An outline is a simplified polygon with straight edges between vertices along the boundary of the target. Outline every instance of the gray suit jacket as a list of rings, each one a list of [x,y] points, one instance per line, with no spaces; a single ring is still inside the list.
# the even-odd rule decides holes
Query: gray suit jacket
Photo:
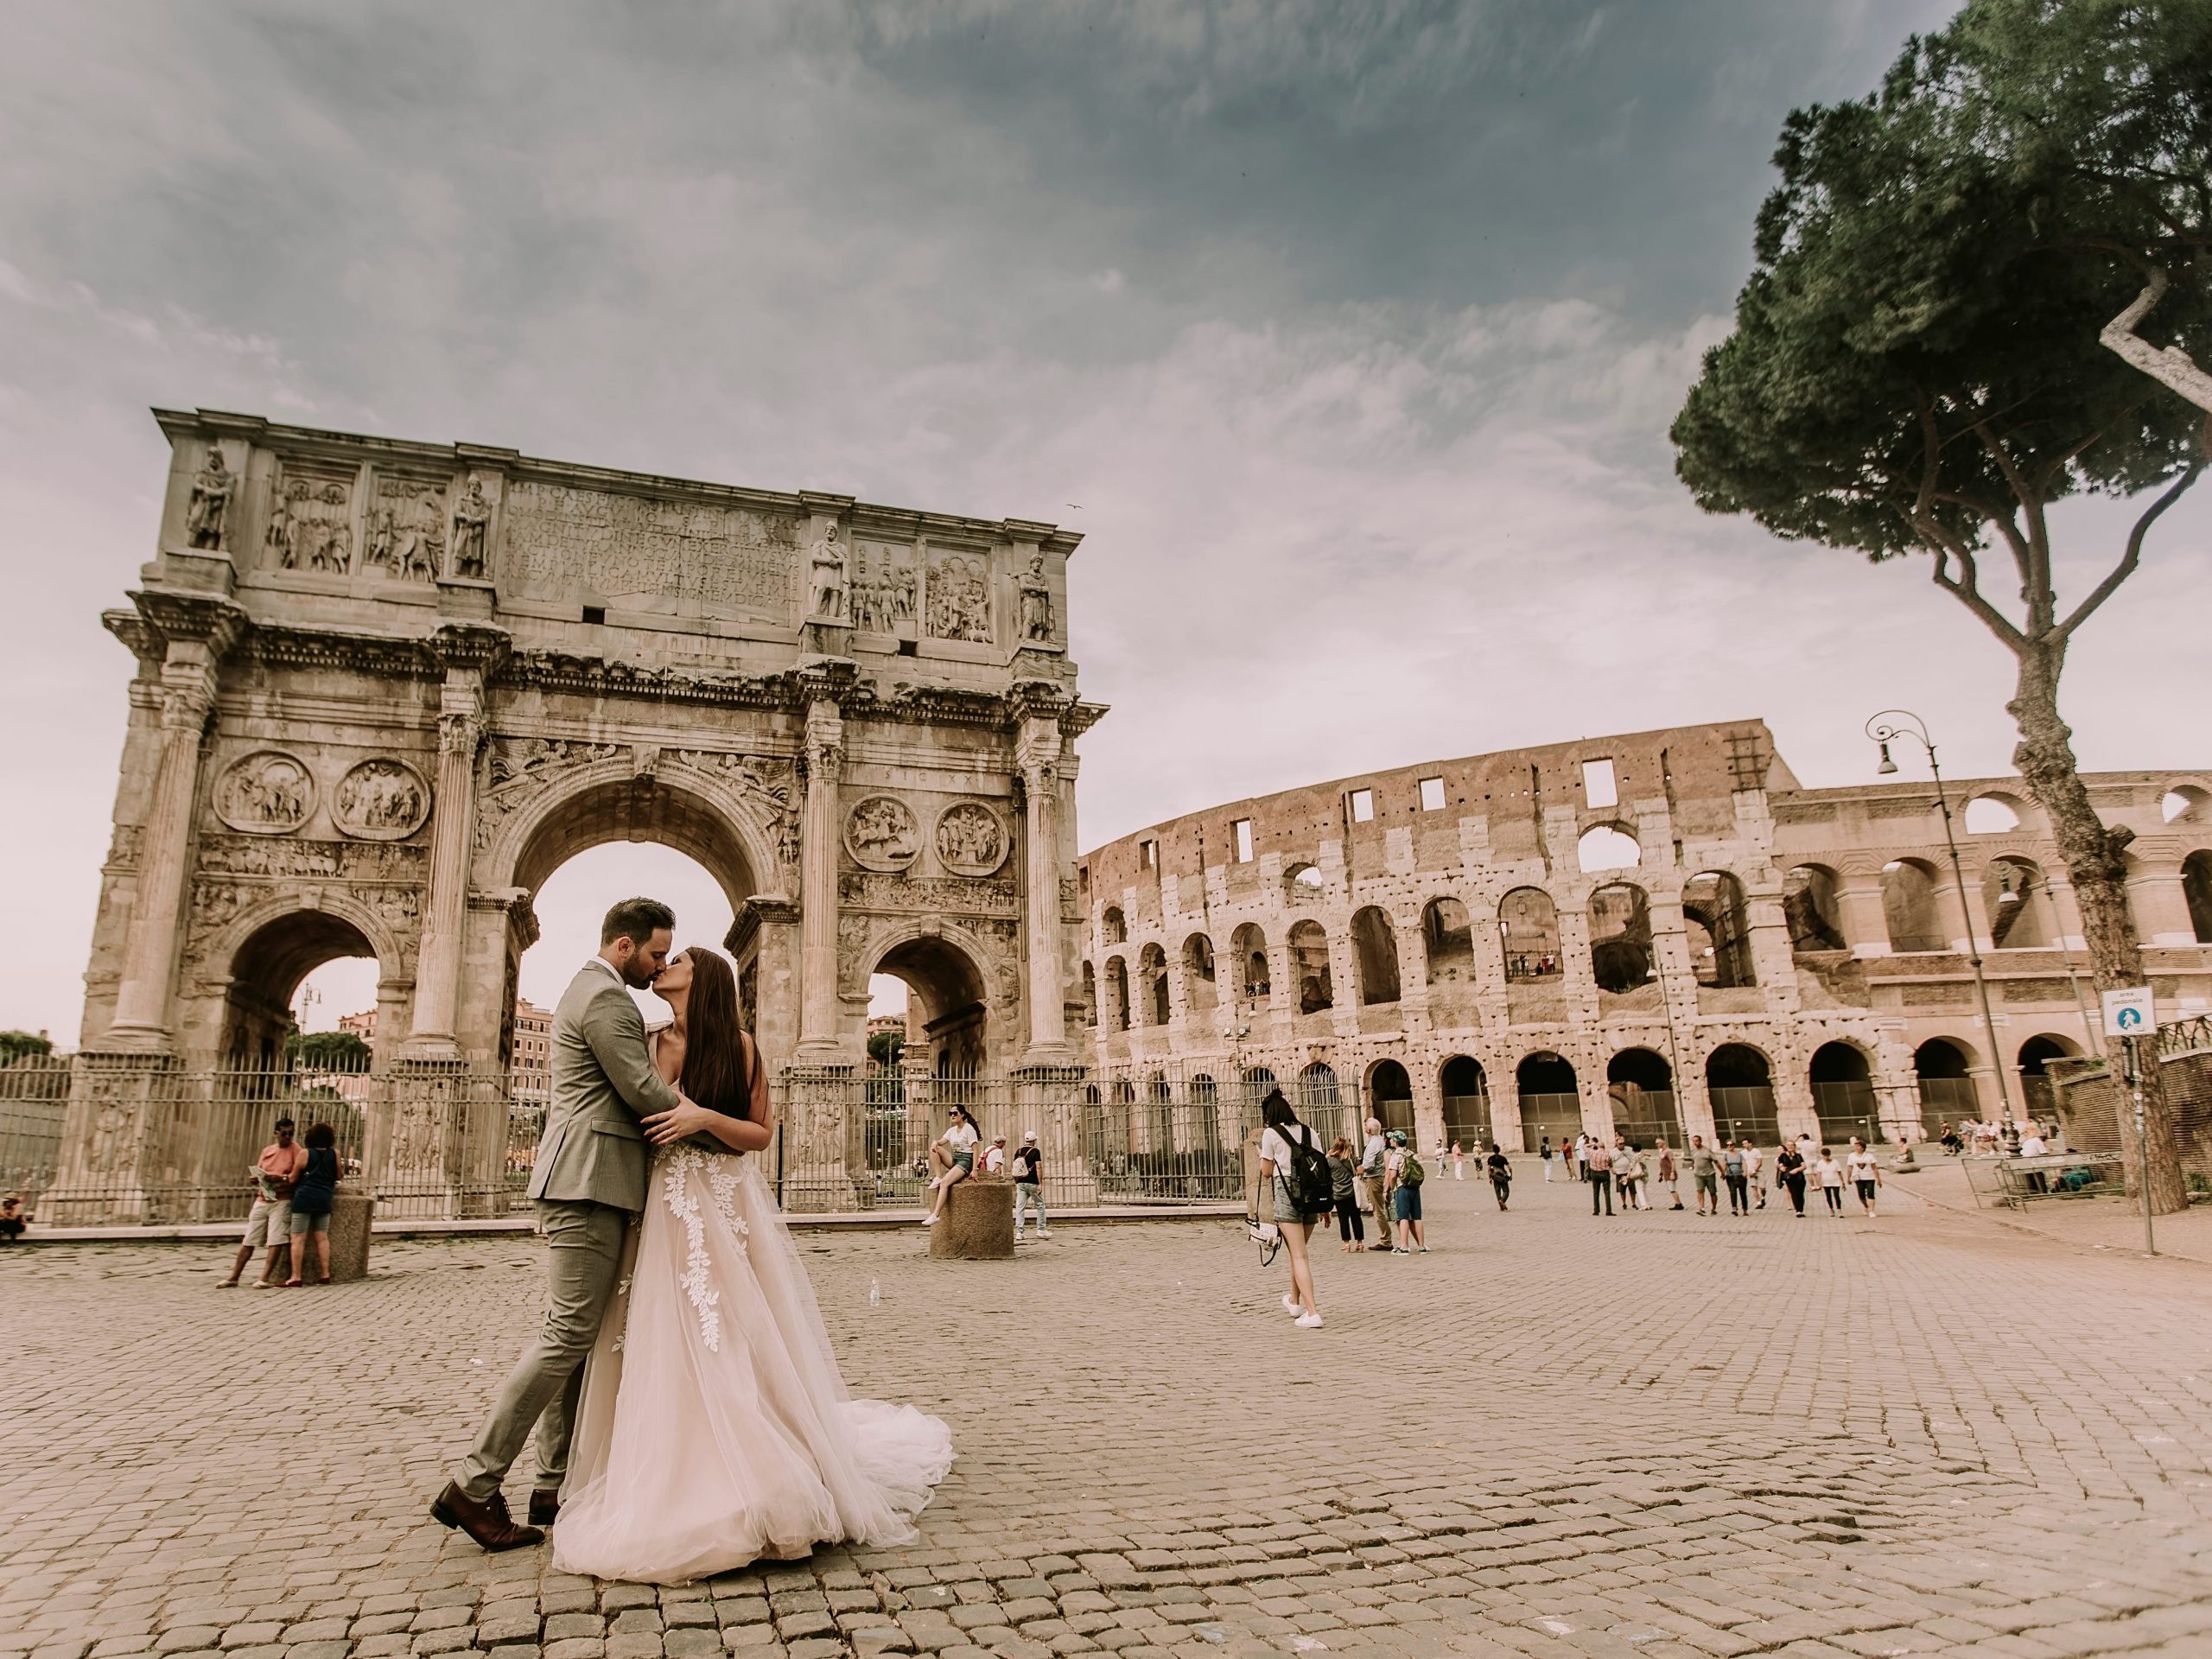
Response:
[[[632,1211],[644,1209],[648,1148],[638,1119],[676,1107],[679,1096],[652,1065],[643,1020],[619,976],[602,962],[595,958],[581,969],[557,1004],[552,1027],[551,1096],[529,1193],[535,1199],[593,1202]]]

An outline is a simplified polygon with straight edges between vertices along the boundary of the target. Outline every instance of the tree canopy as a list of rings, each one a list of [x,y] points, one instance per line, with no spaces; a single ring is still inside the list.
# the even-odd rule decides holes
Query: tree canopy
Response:
[[[306,1068],[350,1071],[368,1070],[371,1054],[369,1046],[354,1033],[334,1031],[311,1033],[293,1032],[287,1040],[287,1050],[295,1063]]]

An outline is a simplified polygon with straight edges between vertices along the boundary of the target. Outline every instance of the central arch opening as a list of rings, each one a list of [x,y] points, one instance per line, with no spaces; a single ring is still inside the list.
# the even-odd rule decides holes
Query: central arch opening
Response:
[[[1717,1135],[1724,1141],[1749,1139],[1758,1145],[1777,1145],[1780,1137],[1771,1071],[1766,1055],[1746,1044],[1732,1043],[1715,1047],[1707,1062],[1707,1084]]]
[[[264,923],[242,943],[232,960],[219,1051],[227,1069],[275,1078],[304,1061],[323,1072],[357,1073],[367,1071],[372,1052],[380,1041],[390,1046],[391,1033],[378,1033],[376,1017],[378,969],[374,946],[356,924],[326,910],[300,910]]]
[[[1573,1064],[1554,1052],[1540,1051],[1526,1056],[1517,1065],[1516,1076],[1522,1122],[1522,1151],[1535,1152],[1546,1138],[1559,1145],[1571,1145],[1583,1127],[1577,1077]]]
[[[1656,1051],[1637,1046],[1618,1052],[1607,1064],[1607,1085],[1616,1129],[1640,1147],[1649,1147],[1661,1137],[1677,1148],[1683,1144],[1670,1063]]]

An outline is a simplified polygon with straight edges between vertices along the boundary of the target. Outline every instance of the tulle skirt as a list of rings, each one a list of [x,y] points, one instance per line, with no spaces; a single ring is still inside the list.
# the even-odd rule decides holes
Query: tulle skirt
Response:
[[[673,1585],[734,1569],[761,1558],[799,1559],[819,1543],[902,1544],[954,1457],[947,1425],[910,1408],[851,1398],[837,1368],[809,1280],[754,1160],[684,1146],[658,1154],[651,1171],[646,1208],[632,1228],[622,1276],[586,1373],[563,1505],[553,1534],[556,1568],[609,1579]]]

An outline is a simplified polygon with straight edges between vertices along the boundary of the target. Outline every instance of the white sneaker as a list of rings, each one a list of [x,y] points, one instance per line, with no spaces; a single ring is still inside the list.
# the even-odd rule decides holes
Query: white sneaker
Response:
[[[935,1215],[929,1215],[921,1218],[919,1224],[922,1227],[926,1228],[932,1226],[936,1218]]]
[[[1281,1300],[1281,1305],[1286,1312],[1294,1318],[1302,1316],[1305,1311],[1301,1304],[1287,1293]]]
[[[932,1191],[938,1190],[942,1184],[942,1177],[931,1179],[928,1185],[928,1190]]]
[[[1313,1329],[1322,1328],[1324,1322],[1322,1317],[1316,1313],[1308,1312],[1303,1313],[1294,1321],[1297,1327]]]
[[[1041,1225],[1035,1230],[1035,1236],[1040,1240],[1048,1239],[1051,1236],[1048,1230]]]

